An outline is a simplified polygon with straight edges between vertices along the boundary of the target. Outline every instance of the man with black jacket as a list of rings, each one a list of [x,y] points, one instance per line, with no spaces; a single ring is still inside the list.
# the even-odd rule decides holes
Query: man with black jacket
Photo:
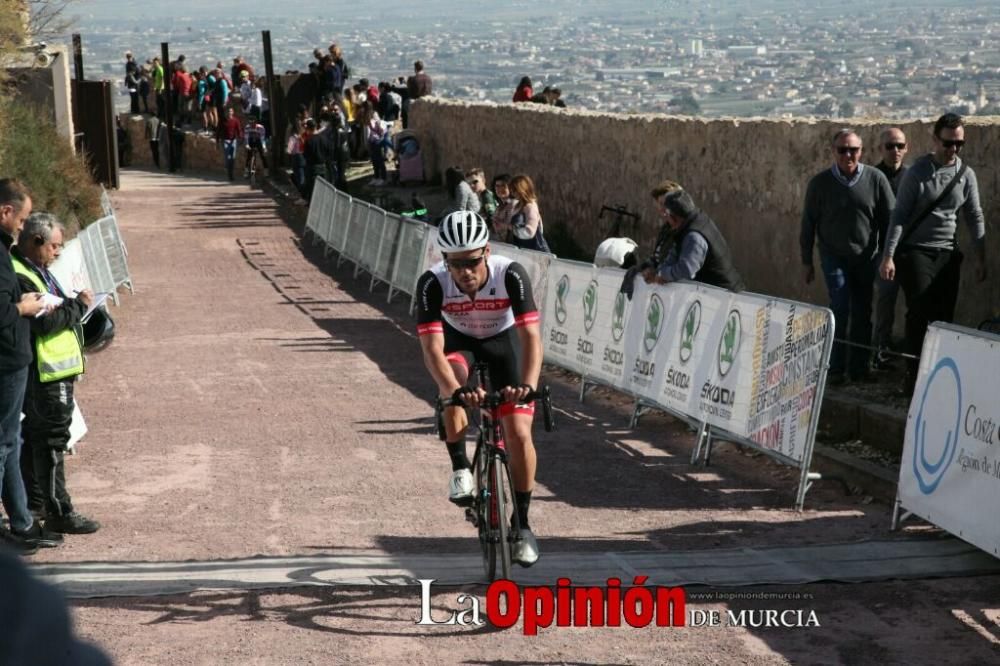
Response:
[[[0,540],[25,553],[33,552],[38,545],[53,546],[59,542],[46,536],[29,511],[19,463],[21,445],[20,438],[20,417],[31,357],[29,320],[47,308],[38,295],[22,295],[9,253],[9,249],[32,208],[32,200],[25,185],[16,179],[0,179],[0,493],[10,524],[10,532],[0,532]]]
[[[660,284],[681,280],[692,280],[734,291],[743,291],[745,283],[733,264],[729,247],[713,220],[696,206],[690,196],[678,183],[669,180],[661,183],[651,191],[661,217],[673,232],[665,257],[654,267],[646,267],[641,271],[646,283],[656,282]]]
[[[52,214],[34,213],[25,221],[24,228],[12,253],[15,270],[23,293],[45,293],[62,300],[49,313],[30,322],[34,356],[30,365],[24,403],[23,442],[21,469],[30,509],[45,514],[45,529],[58,533],[85,534],[97,531],[100,524],[75,512],[66,485],[64,455],[69,439],[74,407],[74,383],[83,370],[82,331],[81,320],[94,299],[92,292],[83,289],[75,298],[65,292],[47,269],[60,254],[63,244],[63,226]]]

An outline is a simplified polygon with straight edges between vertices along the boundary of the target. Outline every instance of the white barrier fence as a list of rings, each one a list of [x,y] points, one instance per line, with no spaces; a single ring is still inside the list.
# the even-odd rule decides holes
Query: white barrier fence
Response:
[[[611,386],[637,398],[634,422],[646,406],[662,409],[700,427],[699,440],[691,460],[709,459],[713,438],[744,443],[801,470],[796,505],[800,510],[811,481],[820,477],[809,472],[833,330],[833,315],[828,309],[747,293],[736,293],[692,282],[653,287],[637,279],[632,301],[619,292],[624,271],[557,259],[550,264],[548,307],[542,318],[546,360],[581,374],[585,385],[597,383]]]
[[[921,517],[1000,558],[1000,523],[991,514],[1000,504],[1000,405],[996,398],[996,379],[1000,374],[1000,336],[949,324],[935,323],[928,328],[921,356],[918,378],[909,411],[895,509],[893,513],[893,529],[898,525],[900,509]]]
[[[619,290],[625,271],[558,259],[550,254],[529,251],[501,243],[491,243],[493,252],[516,260],[528,269],[542,320],[546,361],[582,375],[581,401],[589,385],[605,383],[636,398],[633,426],[644,409],[659,408],[700,427],[700,436],[691,461],[709,460],[713,439],[741,442],[800,470],[796,507],[800,510],[812,481],[820,476],[809,471],[833,334],[833,316],[829,309],[750,293],[737,294],[693,282],[651,287],[639,279],[631,302]],[[370,290],[379,281],[389,284],[389,300],[398,290],[411,295],[411,314],[415,305],[415,286],[420,275],[442,258],[435,245],[436,232],[430,225],[400,217],[344,194],[318,178],[305,225],[317,241],[324,241],[326,249],[355,264],[355,277],[362,269],[372,276]]]
[[[118,304],[117,287],[125,286],[133,293],[133,284],[128,267],[126,247],[122,239],[116,218],[112,209],[112,214],[95,221],[82,230],[75,238],[65,244],[60,256],[49,268],[64,289],[79,291],[87,288],[96,293],[110,293],[114,303]]]
[[[355,265],[355,278],[363,270],[371,276],[370,291],[380,282],[389,285],[388,300],[400,291],[412,296],[423,266],[421,259],[430,227],[424,223],[399,216],[340,192],[322,178],[317,178],[305,227],[313,236],[314,242],[324,242],[326,254],[337,252],[339,264],[347,259]]]

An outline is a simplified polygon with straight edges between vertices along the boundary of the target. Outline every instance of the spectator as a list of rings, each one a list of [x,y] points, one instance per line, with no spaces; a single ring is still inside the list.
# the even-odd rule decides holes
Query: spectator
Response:
[[[511,218],[513,214],[515,202],[511,195],[509,185],[511,177],[508,173],[494,175],[491,188],[497,202],[497,209],[493,215],[491,223],[491,240],[510,243],[512,242]]]
[[[242,109],[244,114],[249,114],[251,111],[251,100],[253,88],[253,85],[250,81],[248,71],[245,70],[239,73],[239,92]]]
[[[222,147],[226,171],[230,182],[234,181],[234,167],[238,148],[244,136],[243,128],[239,120],[235,116],[232,106],[225,109],[225,119],[218,125],[217,141]]]
[[[213,121],[211,95],[208,72],[206,67],[202,66],[195,75],[195,90],[197,110],[201,113],[202,123],[202,130],[208,132],[214,129],[217,123]]]
[[[432,95],[432,82],[430,77],[424,71],[424,65],[422,61],[418,60],[414,62],[414,75],[409,76],[406,81],[406,86],[407,94],[403,99],[402,110],[403,122],[404,128],[408,126],[409,110],[413,101],[422,97]]]
[[[688,193],[677,182],[666,180],[657,185],[651,192],[661,218],[672,231],[666,256],[654,266],[644,265],[640,270],[645,282],[661,284],[682,280],[692,280],[734,291],[743,291],[745,283],[733,264],[731,253],[727,243],[712,219],[697,207]]]
[[[498,206],[497,199],[491,190],[486,187],[484,171],[478,167],[466,171],[465,175],[466,181],[471,189],[477,196],[480,205],[478,211],[492,228],[492,218],[496,211]]]
[[[143,113],[147,114],[151,113],[149,103],[149,96],[151,91],[150,76],[151,76],[149,66],[142,66],[139,71],[139,96],[142,103]]]
[[[958,157],[965,143],[963,120],[958,114],[948,113],[941,116],[934,125],[934,151],[920,158],[908,169],[899,186],[899,198],[892,217],[880,271],[885,280],[897,280],[907,297],[905,352],[920,356],[928,323],[936,321],[953,322],[963,256],[957,246],[956,237],[958,213],[962,211],[973,238],[976,262],[974,276],[977,283],[985,281],[987,274],[985,251],[985,225],[975,172]],[[918,369],[918,361],[909,361],[901,393],[912,396]]]
[[[550,251],[543,233],[543,224],[538,205],[533,183],[527,175],[515,175],[511,180],[509,186],[514,202],[510,220],[513,244],[518,247],[546,252]]]
[[[898,294],[898,282],[885,280],[879,276],[877,280],[877,297],[873,345],[876,349],[872,367],[883,370],[891,365],[891,358],[887,352],[892,346],[892,331],[894,326],[896,302]],[[894,197],[898,192],[898,186],[908,168],[902,164],[907,151],[906,135],[898,128],[888,128],[881,133],[879,149],[883,159],[875,166],[888,178]],[[888,229],[879,229],[879,256],[883,255]]]
[[[388,133],[378,114],[375,110],[372,100],[366,100],[360,107],[360,114],[358,118],[358,123],[362,130],[367,144],[370,159],[373,166],[374,176],[370,184],[374,186],[381,186],[387,184],[388,179],[387,174],[385,152],[391,145]]]
[[[178,115],[178,124],[185,124],[190,122],[190,105],[192,85],[192,79],[187,70],[186,66],[178,62],[172,80],[172,91],[175,101],[175,110]]]
[[[366,99],[372,101],[375,108],[377,110],[379,102],[379,90],[376,86],[371,84],[367,78],[361,78],[358,85],[365,93]]]
[[[241,81],[242,77],[242,72],[247,72],[247,77],[251,83],[255,80],[255,76],[253,68],[247,63],[241,55],[234,58],[234,63],[231,69],[231,82]]]
[[[64,455],[69,440],[74,408],[73,385],[84,370],[82,340],[82,318],[94,301],[93,292],[85,289],[75,297],[63,290],[49,271],[51,264],[59,257],[63,244],[64,227],[54,216],[46,213],[33,213],[27,219],[12,256],[22,293],[48,294],[61,299],[61,303],[44,316],[30,320],[33,356],[29,369],[22,421],[23,445],[21,469],[31,511],[45,513],[45,529],[55,533],[86,534],[96,532],[101,525],[75,511],[66,486]]]
[[[512,100],[514,103],[531,101],[533,96],[532,82],[529,76],[524,76],[520,81],[514,93]]]
[[[466,181],[464,171],[458,167],[452,167],[445,170],[445,183],[449,199],[444,214],[459,211],[470,211],[476,213],[480,211],[481,206],[479,198]]]
[[[554,104],[555,100],[555,96],[551,87],[546,86],[541,93],[536,94],[531,97],[529,101],[533,103],[548,105]]]
[[[329,116],[329,131],[331,135],[328,142],[328,146],[332,143],[333,158],[336,170],[333,182],[338,189],[347,190],[347,184],[346,176],[350,158],[349,145],[350,131],[346,125],[346,121],[339,108],[335,106]]]
[[[830,360],[829,381],[834,385],[844,383],[845,369],[851,381],[870,381],[868,346],[872,339],[871,315],[879,230],[887,227],[894,203],[894,197],[888,180],[878,169],[867,167],[860,162],[863,150],[862,140],[852,129],[841,129],[832,138],[833,165],[813,177],[807,187],[801,224],[800,244],[805,283],[814,281],[813,246],[817,236],[820,261],[835,320],[835,341]],[[842,342],[846,337],[853,346],[849,349]]]
[[[305,124],[306,132],[306,139],[304,145],[304,155],[306,163],[306,173],[304,198],[308,201],[311,197],[317,177],[331,178],[331,176],[325,172],[326,166],[329,161],[327,154],[327,144],[322,134],[329,130],[325,122],[318,130],[314,119],[308,119]]]
[[[400,116],[402,104],[402,99],[400,95],[393,91],[389,83],[381,81],[378,85],[379,93],[378,97],[379,101],[377,109],[381,118],[387,122],[395,122]]]
[[[229,98],[231,91],[230,85],[224,76],[221,69],[216,69],[214,74],[215,80],[211,93],[213,104],[214,102],[216,113],[216,118],[221,118],[226,116],[225,111],[229,102]]]
[[[155,115],[151,115],[146,119],[144,131],[145,137],[149,145],[153,162],[156,168],[160,169],[160,141],[162,129],[162,124],[159,118]]]
[[[125,77],[125,86],[130,96],[130,113],[136,115],[140,113],[139,98],[140,77],[139,68],[131,52],[126,52]]]
[[[32,213],[32,201],[28,190],[19,180],[5,178],[0,180],[0,491],[10,524],[10,531],[0,532],[0,538],[11,547],[25,554],[33,553],[40,546],[54,546],[59,543],[44,531],[28,510],[26,493],[20,471],[21,433],[21,412],[32,356],[29,321],[47,308],[38,294],[22,294],[13,266],[9,251],[25,220]]]
[[[166,108],[165,89],[165,76],[164,69],[158,57],[154,57],[152,61],[152,68],[153,90],[156,97],[156,113],[161,119],[165,117]]]
[[[304,143],[302,135],[302,126],[300,121],[296,118],[292,122],[288,136],[286,150],[292,170],[292,182],[301,195],[304,191],[305,179],[305,170]]]
[[[407,78],[407,87],[410,99],[415,100],[432,94],[432,81],[430,77],[424,70],[424,64],[421,60],[414,61],[414,75]]]

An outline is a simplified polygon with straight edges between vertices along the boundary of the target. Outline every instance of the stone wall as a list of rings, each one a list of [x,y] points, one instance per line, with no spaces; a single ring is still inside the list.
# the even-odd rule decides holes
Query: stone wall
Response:
[[[500,172],[529,174],[535,182],[546,230],[564,224],[587,253],[591,253],[610,227],[610,219],[597,220],[601,206],[622,204],[642,215],[642,230],[637,239],[648,253],[659,223],[649,191],[660,180],[670,178],[683,184],[719,225],[733,249],[736,264],[753,291],[822,304],[827,302],[821,276],[811,287],[803,284],[798,242],[803,195],[809,178],[832,162],[828,140],[845,121],[739,119],[711,120],[654,115],[624,115],[560,109],[530,104],[473,104],[430,99],[417,101],[411,109],[411,127],[421,136],[427,174],[441,174],[448,166],[483,167],[488,179]],[[995,224],[1000,217],[1000,118],[968,118],[963,156],[977,172],[987,225],[990,277],[984,285],[971,280],[971,260],[965,264],[957,322],[973,326],[1000,307],[1000,264],[995,260],[1000,250]],[[899,125],[907,134],[909,146],[908,162],[930,150],[932,121],[912,121]],[[868,120],[853,122],[866,145],[865,162],[878,162],[878,135],[887,123]],[[967,248],[968,231],[961,227],[962,246]]]
[[[185,135],[181,173],[187,170],[225,174],[225,168],[221,148],[215,144],[214,137],[195,132],[187,131]],[[154,164],[149,143],[145,136],[145,125],[146,117],[124,113],[119,116],[123,125],[128,131],[132,147],[132,157],[131,166],[152,167]],[[163,170],[167,170],[166,146],[160,146],[160,163]],[[237,163],[242,165],[242,153]],[[163,135],[165,140],[167,134],[164,130]]]

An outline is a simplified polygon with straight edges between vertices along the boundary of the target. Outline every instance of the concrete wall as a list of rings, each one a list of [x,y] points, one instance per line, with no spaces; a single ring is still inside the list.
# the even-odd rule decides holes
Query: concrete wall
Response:
[[[411,125],[422,139],[426,172],[441,174],[448,166],[484,167],[488,179],[500,172],[529,174],[535,182],[545,229],[564,224],[587,252],[592,253],[611,225],[609,219],[597,220],[601,206],[622,204],[642,214],[642,231],[638,240],[648,254],[659,223],[649,192],[658,181],[669,178],[680,182],[718,223],[734,251],[736,265],[744,275],[751,290],[826,305],[827,300],[821,278],[810,287],[803,283],[798,248],[799,224],[805,188],[810,177],[832,163],[828,140],[846,121],[740,119],[710,120],[653,115],[614,115],[525,104],[473,104],[430,99],[417,101],[411,109]],[[984,285],[971,281],[971,261],[966,262],[957,318],[959,323],[975,325],[1000,307],[1000,240],[994,223],[1000,218],[1000,118],[968,118],[963,156],[977,172],[987,225],[990,277]],[[910,148],[908,162],[930,150],[933,120],[902,123]],[[867,120],[852,122],[866,145],[865,162],[878,162],[878,135],[887,123]],[[965,248],[968,234],[964,226],[959,234]]]
[[[185,135],[185,140],[183,152],[182,172],[187,170],[225,174],[225,168],[221,148],[217,146],[213,137],[196,132],[187,131]],[[123,112],[119,118],[129,134],[132,146],[132,160],[130,166],[152,167],[154,163],[149,143],[145,136],[145,126],[146,116],[133,115]],[[161,168],[166,172],[168,164],[166,154],[166,146],[160,146],[161,160]],[[242,150],[238,156],[237,165],[241,170],[243,162]],[[166,136],[165,129],[163,135],[165,140]],[[166,142],[161,140],[161,144]]]

